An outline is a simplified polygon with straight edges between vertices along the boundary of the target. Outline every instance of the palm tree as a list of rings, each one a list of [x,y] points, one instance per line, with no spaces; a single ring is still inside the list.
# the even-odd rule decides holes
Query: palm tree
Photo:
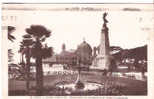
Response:
[[[12,35],[10,34],[14,32],[15,28],[16,27],[11,26],[7,26],[8,34],[8,40],[12,41],[12,43],[14,39],[15,41],[15,37]],[[8,49],[8,60],[9,64],[8,62],[9,70],[8,69],[9,74],[11,71],[11,67],[9,66],[12,66],[12,63],[9,63],[13,61],[13,57],[14,53],[13,54],[12,49]]]
[[[26,75],[25,77],[26,73],[26,65],[24,60],[25,50],[25,46],[23,41],[21,42],[20,43],[20,48],[18,52],[21,54],[20,64],[19,62],[20,67],[19,72],[20,72],[20,76],[25,79]]]
[[[42,95],[43,93],[43,72],[42,63],[42,59],[47,57],[53,54],[51,52],[50,50],[52,50],[52,48],[43,48],[43,46],[42,42],[44,42],[46,38],[50,36],[51,32],[51,31],[45,28],[44,26],[40,25],[31,25],[30,27],[26,29],[26,32],[34,38],[34,45],[32,49],[32,55],[35,59],[36,67],[36,92],[37,90],[36,94],[38,95]]]
[[[13,61],[12,57],[13,59],[14,52],[13,54],[12,49],[8,49],[8,62],[12,62]]]
[[[14,39],[15,41],[15,38],[12,34],[15,29],[16,28],[12,26],[8,26],[8,39],[13,42]]]
[[[30,80],[30,64],[31,52],[31,48],[33,44],[33,41],[30,35],[28,34],[27,34],[23,36],[23,41],[21,43],[20,47],[20,51],[22,55],[22,61],[21,66],[22,64],[24,69],[25,67],[26,71],[26,77],[27,83],[26,81],[27,92],[29,92],[29,86],[30,82],[29,84]],[[26,64],[24,63],[23,56],[24,54],[26,59]],[[26,65],[26,68],[25,66]]]
[[[24,47],[23,42],[20,42],[20,48],[18,52],[22,54],[21,55],[20,63],[25,63],[24,60]]]
[[[11,26],[7,26],[8,34],[8,40],[9,40],[13,42],[14,39],[15,41],[15,37],[12,35],[11,36],[11,32],[12,34],[15,29],[15,27]],[[8,62],[11,62],[13,59],[12,58],[14,54],[12,53],[12,49],[8,49],[8,59],[9,57]]]

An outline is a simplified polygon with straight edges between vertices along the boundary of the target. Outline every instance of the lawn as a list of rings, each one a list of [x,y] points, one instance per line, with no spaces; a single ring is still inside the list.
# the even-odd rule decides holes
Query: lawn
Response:
[[[84,82],[92,82],[103,83],[108,80],[111,81],[115,82],[113,83],[118,83],[118,84],[123,85],[126,87],[122,89],[122,93],[125,95],[147,95],[147,83],[146,81],[142,81],[133,79],[117,77],[111,77],[103,76],[99,73],[94,73],[82,72],[81,77],[81,81]],[[45,76],[44,79],[44,87],[51,87],[55,85],[55,84],[60,82],[65,81],[72,83],[76,81],[77,75],[78,74],[73,74],[75,75],[55,75]],[[26,82],[24,81],[15,80],[11,79],[10,81],[9,79],[9,95],[16,95],[14,94],[12,93],[16,91],[17,91],[21,92],[25,90],[26,90]],[[30,85],[32,89],[35,85],[35,81],[31,81],[30,83]]]

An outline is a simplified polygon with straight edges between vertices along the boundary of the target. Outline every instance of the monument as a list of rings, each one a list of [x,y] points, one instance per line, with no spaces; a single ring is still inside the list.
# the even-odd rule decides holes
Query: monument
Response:
[[[108,29],[107,25],[108,21],[106,18],[107,14],[106,11],[103,15],[103,19],[104,23],[101,31],[101,35],[100,44],[96,51],[98,51],[98,53],[94,58],[93,63],[91,67],[91,69],[107,70],[109,69],[110,61],[110,55],[109,51],[110,49],[109,44]],[[96,53],[95,51],[94,53]]]

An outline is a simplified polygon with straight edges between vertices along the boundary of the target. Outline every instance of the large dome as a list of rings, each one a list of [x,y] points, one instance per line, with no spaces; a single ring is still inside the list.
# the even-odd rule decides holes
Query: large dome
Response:
[[[91,53],[92,51],[92,49],[90,45],[85,41],[84,41],[79,45],[77,50],[84,51],[82,52],[87,52]]]
[[[91,46],[85,41],[84,41],[78,46],[76,54],[80,57],[80,61],[84,64],[91,64],[92,50]]]

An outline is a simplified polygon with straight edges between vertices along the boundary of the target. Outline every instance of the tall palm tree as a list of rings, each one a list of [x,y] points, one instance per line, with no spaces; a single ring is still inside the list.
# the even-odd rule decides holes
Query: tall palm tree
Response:
[[[15,31],[15,27],[11,26],[7,26],[8,34],[8,40],[9,40],[13,42],[14,39],[15,41],[15,37],[11,34]],[[9,63],[13,61],[13,57],[14,53],[13,54],[12,49],[8,49],[8,64],[9,68],[8,72],[10,73],[11,71],[11,67],[9,66],[12,66],[12,63]]]
[[[25,49],[24,48],[25,44],[24,46],[23,42],[24,41],[20,42],[20,48],[18,52],[21,53],[21,57],[20,62],[21,64],[25,63],[24,60]]]
[[[24,66],[22,67],[26,69],[26,77],[27,83],[26,81],[27,92],[29,92],[29,86],[30,82],[29,84],[30,80],[30,64],[31,52],[31,48],[33,44],[33,41],[30,35],[28,34],[27,34],[23,36],[23,41],[21,42],[20,51],[22,55],[22,63],[20,63]],[[24,63],[23,56],[24,54],[26,59],[26,64]],[[26,68],[25,66],[26,65]]]
[[[42,59],[47,57],[51,55],[52,55],[50,50],[52,50],[52,48],[48,49],[47,48],[43,48],[43,46],[42,42],[44,42],[46,38],[50,36],[51,32],[51,31],[45,28],[44,26],[40,25],[31,25],[30,27],[26,29],[26,32],[34,38],[34,45],[32,49],[32,55],[35,59],[36,67],[36,89],[37,89],[36,91],[37,95],[42,95],[43,93],[43,72],[42,63]]]
[[[20,48],[18,52],[21,54],[20,64],[19,62],[20,67],[19,72],[20,72],[20,76],[25,79],[26,78],[25,74],[26,76],[26,65],[24,60],[25,50],[25,46],[23,42],[24,41],[20,42]]]

